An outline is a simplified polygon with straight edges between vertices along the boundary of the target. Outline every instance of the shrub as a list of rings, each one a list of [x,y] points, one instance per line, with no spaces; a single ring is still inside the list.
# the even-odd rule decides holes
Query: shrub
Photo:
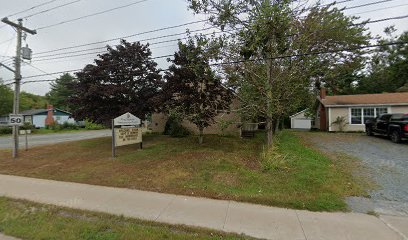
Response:
[[[344,128],[348,123],[345,116],[338,116],[335,121],[332,122],[331,125],[337,125],[338,129],[338,131],[343,132],[344,130]]]
[[[190,131],[182,125],[180,120],[178,118],[170,116],[165,125],[164,135],[169,135],[172,137],[184,137],[190,135]]]
[[[12,134],[12,128],[8,127],[0,127],[0,135],[11,134]]]
[[[21,130],[31,130],[35,129],[34,125],[30,124],[32,123],[26,122],[25,122],[23,126],[20,127]]]
[[[66,122],[64,122],[61,126],[62,129],[68,129],[77,130],[79,128],[77,124]]]
[[[98,130],[106,128],[101,124],[94,123],[92,120],[86,119],[85,122],[85,129],[90,130]]]

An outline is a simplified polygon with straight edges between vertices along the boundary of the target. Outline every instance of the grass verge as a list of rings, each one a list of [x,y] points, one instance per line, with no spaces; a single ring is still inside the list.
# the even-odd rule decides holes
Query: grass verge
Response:
[[[126,146],[118,149],[115,161],[110,158],[110,138],[105,138],[59,144],[34,148],[27,152],[23,152],[18,162],[10,158],[10,154],[0,150],[0,163],[0,173],[6,174],[110,186],[203,197],[241,201],[274,206],[317,211],[347,211],[344,197],[365,195],[364,186],[351,175],[356,163],[346,158],[330,158],[309,146],[293,132],[285,131],[275,138],[275,148],[267,152],[263,151],[264,134],[260,132],[255,139],[242,139],[234,137],[205,136],[204,144],[198,145],[195,137],[175,138],[159,135],[147,135],[144,139],[144,150],[139,150],[137,146]]]
[[[0,231],[7,235],[25,239],[37,240],[42,239],[74,240],[83,239],[105,240],[134,239],[235,239],[249,239],[247,237],[190,227],[162,224],[99,213],[62,208],[49,205],[40,204],[19,200],[15,200],[4,198],[0,198]]]

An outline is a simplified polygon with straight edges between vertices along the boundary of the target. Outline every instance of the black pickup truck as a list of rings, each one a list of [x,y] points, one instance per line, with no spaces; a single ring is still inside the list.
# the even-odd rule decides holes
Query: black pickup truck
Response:
[[[408,137],[408,114],[403,114],[399,113],[397,114],[385,114],[372,120],[368,120],[365,124],[366,130],[366,134],[370,136],[377,134],[386,136],[390,137],[393,142],[398,143],[403,139]]]

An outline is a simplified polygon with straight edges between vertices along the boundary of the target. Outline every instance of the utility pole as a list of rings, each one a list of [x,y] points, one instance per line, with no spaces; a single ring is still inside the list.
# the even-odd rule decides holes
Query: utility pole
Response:
[[[15,28],[17,32],[17,42],[15,62],[15,68],[14,72],[15,78],[15,86],[13,106],[13,114],[19,114],[20,96],[20,86],[22,77],[21,74],[21,56],[22,34],[23,31],[33,35],[35,35],[37,31],[23,27],[23,19],[18,19],[18,24],[8,20],[8,18],[2,18],[2,22],[11,26]],[[18,158],[19,138],[19,126],[13,126],[13,158]]]

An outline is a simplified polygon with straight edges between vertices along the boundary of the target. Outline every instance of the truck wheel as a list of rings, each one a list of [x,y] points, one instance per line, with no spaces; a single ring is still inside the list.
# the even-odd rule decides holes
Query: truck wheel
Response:
[[[394,130],[391,134],[391,138],[392,142],[396,143],[400,143],[401,141],[401,137],[400,133],[396,130]]]
[[[366,127],[366,135],[369,136],[373,136],[374,134],[371,127]]]

